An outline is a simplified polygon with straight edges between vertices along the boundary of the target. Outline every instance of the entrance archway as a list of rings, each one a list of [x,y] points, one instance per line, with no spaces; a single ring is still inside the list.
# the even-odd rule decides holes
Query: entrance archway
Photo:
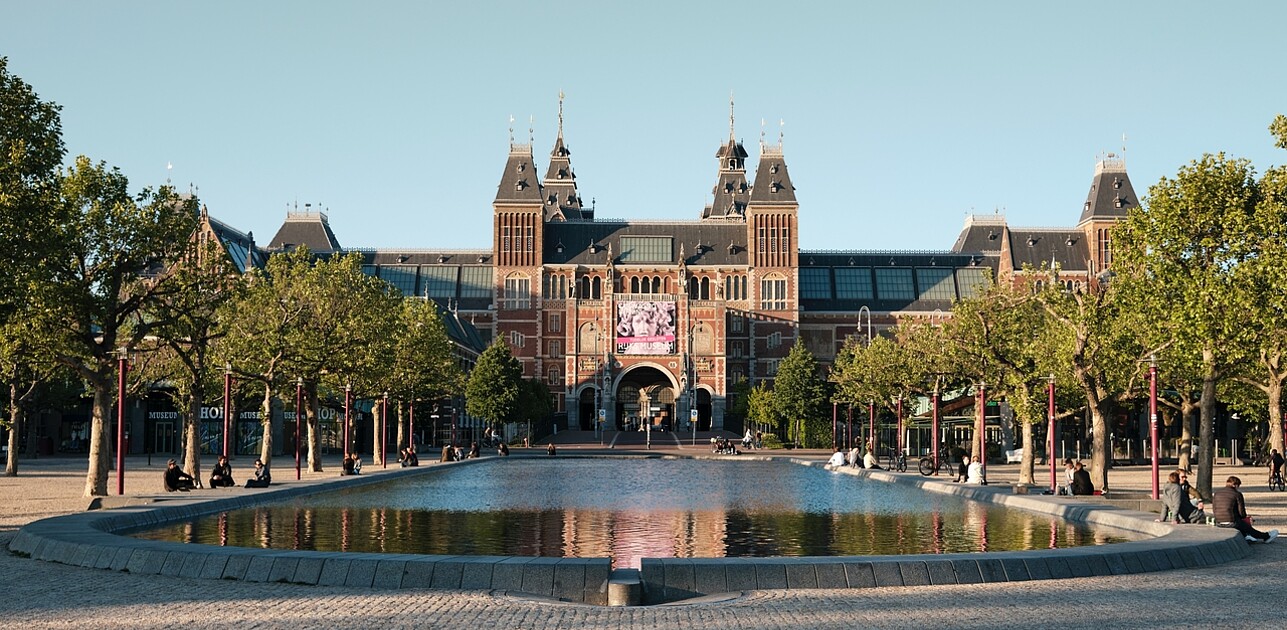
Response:
[[[645,423],[651,423],[654,430],[668,431],[674,429],[676,413],[675,396],[677,385],[670,374],[655,366],[644,365],[631,368],[624,373],[617,382],[615,395],[616,405],[615,413],[617,428],[621,430],[638,430]]]
[[[578,421],[580,429],[584,431],[588,431],[595,430],[594,425],[597,418],[597,406],[596,402],[597,390],[593,388],[585,388],[580,394],[578,402]]]

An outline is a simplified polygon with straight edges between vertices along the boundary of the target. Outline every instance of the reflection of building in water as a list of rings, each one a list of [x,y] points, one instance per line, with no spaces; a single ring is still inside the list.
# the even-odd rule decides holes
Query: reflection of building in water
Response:
[[[724,511],[683,512],[679,511],[649,512],[612,512],[597,510],[563,510],[562,515],[562,555],[566,557],[612,557],[614,568],[640,568],[640,558],[724,557],[726,553],[727,515]]]

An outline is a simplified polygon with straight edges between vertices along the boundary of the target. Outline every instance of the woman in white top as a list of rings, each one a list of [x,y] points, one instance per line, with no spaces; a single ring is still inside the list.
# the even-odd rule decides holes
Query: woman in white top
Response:
[[[983,467],[978,456],[976,454],[972,459],[967,471],[967,483],[976,484],[985,484]]]

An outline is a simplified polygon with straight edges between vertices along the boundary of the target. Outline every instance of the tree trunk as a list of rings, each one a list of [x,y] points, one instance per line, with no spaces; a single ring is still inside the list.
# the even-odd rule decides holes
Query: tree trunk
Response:
[[[261,425],[262,431],[260,460],[266,468],[271,466],[273,448],[272,439],[272,425],[273,411],[272,407],[273,393],[271,382],[265,382],[264,387],[264,394],[261,406]]]
[[[383,409],[380,400],[376,399],[373,404],[372,413],[373,426],[372,465],[379,466],[383,465],[382,440],[381,429]]]
[[[1214,458],[1215,454],[1215,419],[1216,389],[1219,375],[1214,365],[1215,361],[1214,351],[1208,347],[1203,350],[1203,364],[1206,369],[1203,379],[1200,406],[1199,448],[1198,489],[1203,498],[1212,496]]]
[[[1195,425],[1195,412],[1199,410],[1199,405],[1192,400],[1191,396],[1185,395],[1181,402],[1181,428],[1180,451],[1178,455],[1178,468],[1190,471],[1192,463],[1193,430]]]
[[[319,422],[320,416],[320,403],[316,391],[316,386],[305,388],[306,408],[308,415],[307,419],[308,437],[308,470],[315,472],[323,472],[322,461],[320,426]]]
[[[20,433],[24,422],[24,413],[18,399],[18,392],[16,382],[10,382],[9,413],[10,420],[9,425],[8,451],[6,461],[5,476],[17,476],[18,466],[17,453]]]
[[[1278,380],[1277,375],[1272,375],[1267,384],[1266,392],[1268,396],[1269,439],[1271,448],[1281,453],[1287,452],[1284,448],[1284,432],[1282,410],[1282,381]]]
[[[397,404],[397,409],[396,438],[395,443],[399,453],[407,446],[407,435],[406,416],[404,402],[399,400]]]
[[[1108,490],[1108,471],[1111,460],[1111,445],[1103,401],[1096,396],[1093,403],[1088,399],[1091,416],[1092,444],[1090,475],[1095,488],[1101,490]]]
[[[1036,446],[1033,437],[1033,424],[1025,421],[1021,421],[1021,433],[1024,450],[1021,463],[1018,483],[1021,485],[1030,485],[1034,483],[1034,466]]]
[[[112,405],[115,395],[112,380],[99,373],[91,384],[93,392],[91,431],[89,458],[84,497],[107,496],[107,484],[111,455],[111,446],[109,438],[109,426]]]
[[[202,402],[200,394],[194,392],[188,398],[188,411],[184,420],[185,454],[183,468],[185,472],[200,481],[201,476],[201,464],[200,413]]]

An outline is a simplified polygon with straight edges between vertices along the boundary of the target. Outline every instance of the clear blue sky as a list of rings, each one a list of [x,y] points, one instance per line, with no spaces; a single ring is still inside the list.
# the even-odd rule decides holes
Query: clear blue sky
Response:
[[[1287,113],[1283,2],[637,2],[321,2],[84,2],[0,0],[0,56],[44,98],[60,103],[69,157],[82,153],[120,167],[136,188],[172,180],[182,191],[193,183],[212,214],[268,243],[291,203],[323,205],[342,244],[349,247],[489,247],[492,199],[506,158],[511,114],[518,142],[527,142],[529,116],[535,117],[534,149],[542,172],[555,135],[558,92],[565,91],[565,131],[582,196],[604,218],[697,219],[717,178],[714,152],[727,136],[729,91],[736,99],[736,133],[756,159],[762,119],[774,143],[784,119],[786,157],[801,206],[801,246],[810,249],[948,249],[967,215],[1002,208],[1013,226],[1058,226],[1076,223],[1098,156],[1127,144],[1126,163],[1138,192],[1202,153],[1222,151],[1252,160],[1259,169],[1287,161],[1265,130],[1275,113]]]

